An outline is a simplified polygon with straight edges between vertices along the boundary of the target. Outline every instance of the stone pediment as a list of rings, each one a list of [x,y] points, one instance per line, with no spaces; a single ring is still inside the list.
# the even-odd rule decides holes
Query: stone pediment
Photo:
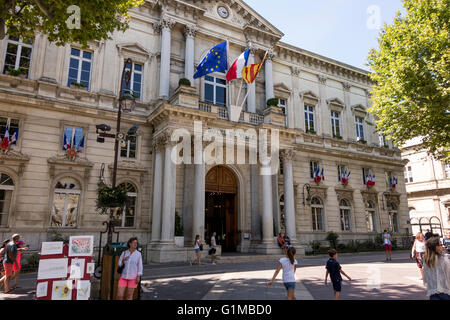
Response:
[[[47,162],[52,165],[71,166],[87,167],[92,168],[95,164],[91,162],[86,159],[85,159],[78,157],[73,160],[69,159],[67,155],[62,155],[60,156],[55,156],[47,159]]]
[[[352,105],[351,109],[355,114],[360,116],[365,117],[367,114],[366,108],[361,104],[358,104],[353,106]]]
[[[329,106],[334,105],[339,106],[343,108],[345,107],[345,103],[341,100],[338,98],[330,98],[332,99],[327,99],[327,103]]]
[[[153,55],[150,52],[137,42],[125,42],[121,43],[118,43],[117,46],[120,55],[123,56],[127,57],[131,56],[135,60],[142,61],[142,62],[150,58]]]
[[[141,163],[132,161],[118,161],[118,170],[125,171],[143,172],[147,172],[147,170]],[[111,164],[107,167],[112,170],[113,170],[114,167],[113,164]]]
[[[286,93],[290,95],[291,91],[291,89],[284,83],[278,83],[274,85],[274,90],[279,91]]]
[[[236,26],[236,25],[245,30],[246,29],[250,30],[253,29],[267,33],[280,39],[285,35],[282,32],[260,15],[253,9],[244,2],[239,0],[225,0],[227,1],[219,0],[213,1],[191,0],[179,1],[181,0],[177,0],[174,2],[192,4],[205,10],[205,16],[207,16]],[[225,7],[228,12],[228,17],[224,18],[219,15],[218,10],[219,7]]]
[[[28,162],[30,159],[31,158],[27,155],[25,155],[18,151],[12,150],[11,149],[7,151],[1,151],[0,154],[0,161],[9,161],[24,162]]]

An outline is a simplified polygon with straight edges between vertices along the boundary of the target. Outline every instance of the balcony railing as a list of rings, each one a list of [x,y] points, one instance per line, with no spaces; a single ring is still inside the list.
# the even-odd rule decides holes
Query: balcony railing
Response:
[[[221,119],[229,120],[228,108],[212,104],[205,102],[199,102],[199,109],[202,111],[211,113],[218,114],[218,118]],[[257,114],[245,112],[243,111],[240,116],[239,122],[246,123],[254,125],[259,125],[264,122],[264,116]]]

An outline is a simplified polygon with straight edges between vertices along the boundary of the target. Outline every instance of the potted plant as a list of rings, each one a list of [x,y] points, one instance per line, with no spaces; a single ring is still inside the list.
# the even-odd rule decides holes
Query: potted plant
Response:
[[[359,141],[359,142],[366,145],[367,143],[367,141],[363,139],[362,139],[360,140]]]
[[[317,132],[313,129],[308,129],[307,128],[306,133],[313,134],[315,135],[316,133]]]
[[[340,135],[334,135],[334,138],[341,140],[344,138]]]
[[[26,78],[26,73],[22,68],[16,69],[9,67],[7,72],[6,72],[8,75],[21,77],[22,78]]]
[[[340,236],[336,233],[332,231],[330,231],[327,235],[326,240],[328,240],[329,241],[332,248],[336,249],[337,244],[337,240],[339,237]]]
[[[268,99],[267,102],[267,106],[269,107],[274,106],[278,106],[278,99],[274,98],[270,98],[272,99]]]
[[[191,83],[189,79],[185,78],[181,78],[179,81],[179,86],[189,86],[190,88],[191,84]]]
[[[87,91],[87,87],[82,83],[75,82],[71,82],[70,84],[70,88],[75,89],[73,88],[78,89],[82,89]]]
[[[126,205],[127,199],[127,193],[125,188],[119,186],[115,187],[109,187],[106,185],[102,184],[98,186],[97,195],[97,209],[103,214],[107,214],[110,208],[122,208]]]

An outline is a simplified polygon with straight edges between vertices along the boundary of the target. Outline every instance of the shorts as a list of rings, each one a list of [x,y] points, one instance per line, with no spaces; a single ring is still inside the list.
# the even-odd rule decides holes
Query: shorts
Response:
[[[214,255],[216,253],[216,249],[215,248],[211,248],[209,251],[209,255]]]
[[[11,277],[13,273],[13,263],[4,263],[5,274],[7,277]]]
[[[341,283],[341,281],[332,281],[334,291],[339,292],[341,292],[342,288]]]
[[[422,269],[423,261],[424,253],[422,253],[416,252],[416,263],[418,267],[418,268]]]
[[[437,293],[439,294],[435,294],[430,296],[430,300],[450,300],[450,295],[443,293]]]
[[[132,279],[125,279],[121,277],[120,277],[118,285],[120,287],[129,288],[133,289],[137,288],[136,278]]]
[[[286,290],[290,291],[288,290],[295,290],[296,284],[295,282],[291,282],[287,283],[288,282],[284,283],[284,285],[286,289]]]
[[[392,247],[392,245],[386,244],[384,246],[386,251],[391,251]]]
[[[195,249],[195,253],[199,253],[200,251],[200,249]]]

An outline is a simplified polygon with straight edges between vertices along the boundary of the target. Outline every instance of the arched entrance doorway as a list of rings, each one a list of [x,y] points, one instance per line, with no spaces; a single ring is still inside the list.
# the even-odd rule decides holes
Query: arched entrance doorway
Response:
[[[210,239],[213,232],[217,232],[217,244],[222,245],[222,252],[236,252],[238,244],[238,212],[237,197],[238,191],[237,180],[232,171],[222,166],[218,166],[211,169],[206,176],[205,195],[205,239]]]

